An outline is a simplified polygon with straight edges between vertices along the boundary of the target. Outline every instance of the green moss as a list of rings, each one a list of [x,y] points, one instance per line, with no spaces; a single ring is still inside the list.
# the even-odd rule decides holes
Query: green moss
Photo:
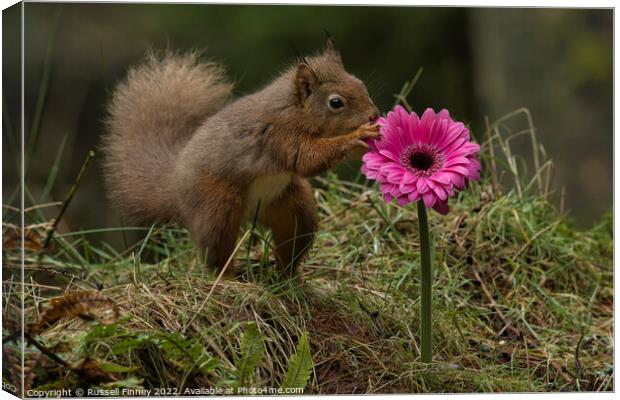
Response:
[[[486,182],[475,184],[456,201],[447,217],[430,213],[434,250],[434,364],[429,367],[419,362],[418,325],[419,258],[415,208],[382,203],[377,189],[340,180],[331,174],[317,182],[322,224],[315,246],[305,266],[303,287],[276,281],[269,258],[264,256],[269,233],[257,231],[258,243],[238,254],[237,264],[247,271],[241,281],[219,281],[209,301],[203,301],[216,279],[193,262],[191,241],[183,229],[159,228],[150,233],[148,242],[136,243],[134,252],[117,253],[102,246],[96,248],[79,239],[75,242],[65,241],[59,253],[47,260],[70,270],[84,269],[83,282],[104,284],[104,292],[120,304],[123,318],[112,327],[69,320],[43,334],[41,339],[50,345],[66,343],[58,354],[72,363],[88,356],[113,366],[115,378],[133,387],[175,387],[181,394],[186,388],[235,387],[243,335],[251,321],[258,329],[265,352],[247,379],[261,386],[280,387],[301,335],[308,332],[314,368],[306,393],[483,392],[614,389],[607,371],[612,362],[612,240],[609,216],[589,231],[576,231],[558,211],[540,196],[497,192]],[[58,369],[56,375],[47,372],[35,376],[33,385],[63,387],[78,385],[77,378]],[[84,265],[83,246],[89,246],[89,261]],[[151,262],[136,259],[138,248]],[[574,358],[579,341],[579,370]]]

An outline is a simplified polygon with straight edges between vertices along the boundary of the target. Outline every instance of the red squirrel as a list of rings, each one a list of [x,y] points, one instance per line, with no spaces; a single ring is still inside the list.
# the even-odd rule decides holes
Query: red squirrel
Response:
[[[148,54],[144,63],[130,70],[126,79],[115,88],[109,106],[103,143],[105,179],[111,201],[133,223],[178,222],[191,232],[200,256],[205,257],[208,266],[217,270],[224,267],[233,250],[242,222],[255,220],[271,231],[275,243],[277,268],[288,277],[297,276],[297,265],[310,248],[318,226],[317,210],[309,178],[332,167],[354,150],[366,146],[365,140],[380,137],[376,121],[380,113],[371,99],[363,82],[346,71],[334,42],[328,35],[323,53],[308,58],[298,57],[296,62],[268,85],[254,93],[231,101],[232,86],[220,65],[202,60],[196,53],[178,54],[169,51]]]

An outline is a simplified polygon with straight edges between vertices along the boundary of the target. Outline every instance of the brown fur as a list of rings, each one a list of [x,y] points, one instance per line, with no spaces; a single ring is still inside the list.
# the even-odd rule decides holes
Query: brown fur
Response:
[[[308,180],[300,177],[295,177],[280,198],[267,206],[258,221],[271,229],[276,247],[276,262],[279,268],[291,277],[295,274],[295,267],[310,248],[316,231],[318,227],[318,217],[312,188]]]
[[[224,79],[220,68],[211,63],[200,62],[195,54],[185,55],[165,54],[161,57],[149,56],[145,64],[131,71],[126,81],[116,89],[110,106],[109,131],[104,140],[106,180],[114,203],[120,205],[123,212],[139,222],[178,221],[190,230],[201,253],[206,252],[207,265],[221,269],[233,250],[240,224],[258,209],[259,222],[272,230],[277,249],[276,261],[280,268],[293,277],[300,260],[310,247],[317,228],[317,215],[310,183],[304,178],[318,174],[333,166],[353,150],[364,145],[363,140],[378,137],[378,128],[372,123],[379,114],[363,83],[345,70],[332,40],[328,39],[324,52],[308,60],[302,59],[263,89],[226,105],[231,87]],[[338,109],[328,106],[328,100],[336,95],[343,100],[345,107]]]
[[[141,66],[130,69],[127,78],[117,86],[108,107],[107,132],[103,139],[105,180],[112,203],[119,207],[131,223],[149,223],[174,219],[179,210],[175,208],[176,195],[171,174],[180,150],[202,122],[224,106],[231,97],[232,85],[226,82],[222,68],[214,63],[200,61],[196,52],[180,55],[167,51],[159,54],[150,52]]]

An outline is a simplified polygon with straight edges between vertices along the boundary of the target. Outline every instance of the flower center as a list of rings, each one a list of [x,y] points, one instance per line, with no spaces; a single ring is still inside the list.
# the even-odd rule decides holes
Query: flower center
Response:
[[[436,172],[441,169],[445,158],[442,153],[432,146],[427,144],[416,144],[405,148],[401,155],[401,164],[412,172],[418,176],[423,176],[428,177],[432,175]]]
[[[431,168],[434,162],[433,156],[425,152],[419,151],[412,154],[410,159],[412,167],[418,170],[427,170]]]

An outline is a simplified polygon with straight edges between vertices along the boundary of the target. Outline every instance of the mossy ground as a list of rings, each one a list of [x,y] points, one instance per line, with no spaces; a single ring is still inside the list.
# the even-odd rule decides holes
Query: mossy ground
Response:
[[[109,326],[74,319],[60,322],[40,335],[39,340],[69,364],[84,359],[97,360],[116,382],[99,383],[104,387],[175,388],[182,395],[187,388],[224,387],[236,378],[242,334],[250,322],[257,325],[266,351],[247,381],[258,387],[279,387],[301,334],[308,332],[314,368],[305,393],[519,392],[524,391],[612,390],[612,226],[609,217],[589,231],[577,231],[542,196],[500,192],[488,181],[473,185],[452,202],[452,211],[445,217],[431,212],[430,223],[434,245],[434,363],[429,366],[419,362],[418,336],[419,264],[416,208],[384,204],[375,188],[340,180],[332,174],[317,181],[316,197],[321,214],[321,228],[314,247],[303,267],[304,285],[279,281],[272,270],[268,234],[258,229],[238,249],[235,264],[244,273],[238,281],[217,279],[194,261],[191,241],[185,231],[170,227],[152,228],[145,239],[120,254],[107,246],[91,247],[87,235],[58,237],[56,254],[45,256],[37,267],[35,254],[25,260],[28,271],[26,322],[34,320],[46,298],[66,291],[103,287],[102,292],[119,303],[121,318]],[[84,386],[79,377],[28,346],[25,358],[34,360],[30,369],[31,388],[56,388]],[[15,306],[10,283],[5,280],[5,308],[9,315]]]

